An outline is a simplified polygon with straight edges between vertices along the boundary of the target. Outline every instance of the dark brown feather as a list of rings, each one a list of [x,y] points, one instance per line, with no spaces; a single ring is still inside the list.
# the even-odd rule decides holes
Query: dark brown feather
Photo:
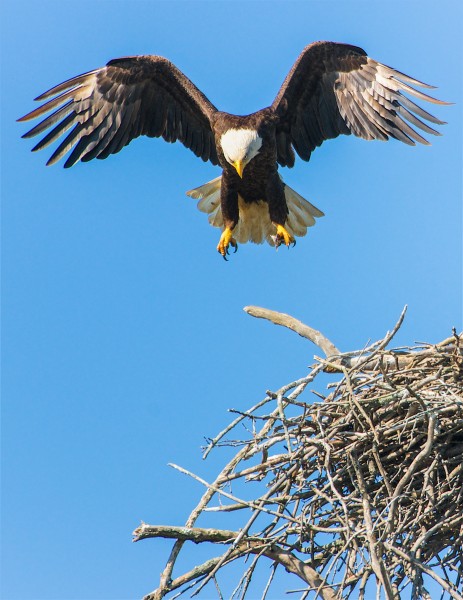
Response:
[[[429,134],[440,135],[420,119],[439,124],[444,123],[422,109],[401,92],[405,92],[421,100],[441,104],[446,104],[415,89],[412,85],[428,88],[432,87],[371,59],[360,47],[331,42],[316,42],[306,47],[296,61],[275,98],[272,107],[281,118],[277,133],[278,163],[290,166],[295,162],[288,159],[288,145],[292,144],[301,158],[308,161],[313,150],[327,140],[342,134],[353,134],[368,140],[376,139],[386,140],[392,137],[411,145],[418,143],[429,144],[426,140],[413,129],[412,125]]]
[[[218,164],[211,121],[216,109],[185,75],[166,59],[158,56],[138,56],[112,60],[104,67],[70,79],[54,87],[36,99],[47,100],[45,104],[19,120],[24,121],[44,115],[53,109],[57,109],[23,137],[30,137],[40,134],[59,121],[58,125],[34,148],[38,150],[53,142],[69,128],[73,129],[55,151],[47,164],[52,164],[72,150],[64,166],[69,167],[79,160],[86,161],[96,157],[103,158],[118,151],[138,136],[162,137],[169,142],[180,141],[204,160]]]

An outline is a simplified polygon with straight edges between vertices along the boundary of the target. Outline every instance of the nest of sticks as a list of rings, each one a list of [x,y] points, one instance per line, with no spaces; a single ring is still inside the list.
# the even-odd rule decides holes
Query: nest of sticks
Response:
[[[300,597],[328,599],[382,597],[391,600],[407,597],[413,600],[445,597],[463,600],[463,337],[455,332],[441,343],[386,349],[402,322],[405,310],[396,326],[384,339],[359,352],[343,354],[321,334],[289,316],[249,306],[246,312],[292,329],[317,344],[327,356],[316,360],[308,375],[273,392],[247,411],[233,411],[237,416],[216,438],[209,440],[205,455],[218,446],[230,446],[237,451],[212,484],[174,465],[206,486],[200,501],[183,527],[142,525],[134,531],[134,541],[152,537],[162,537],[176,540],[157,589],[144,598],[154,600],[184,592],[199,593],[208,583],[216,585],[218,598],[223,597],[221,572],[230,563],[244,557],[248,560],[230,596],[238,598],[256,597],[256,580],[261,583],[260,598],[265,598],[277,573],[288,571],[299,577]],[[216,544],[213,558],[174,578],[174,565],[186,541]],[[224,525],[228,515],[243,516],[238,529],[194,527],[198,517],[206,518],[212,512],[221,514]],[[270,559],[272,567],[264,580],[256,575],[257,565]],[[333,373],[336,381],[326,382],[326,373]]]

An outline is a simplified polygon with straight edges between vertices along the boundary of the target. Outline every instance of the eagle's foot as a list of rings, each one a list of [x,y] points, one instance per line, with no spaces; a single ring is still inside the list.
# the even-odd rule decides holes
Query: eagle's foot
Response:
[[[276,223],[277,231],[275,238],[275,247],[278,248],[283,242],[288,248],[291,243],[294,247],[296,243],[295,238],[290,234],[288,232],[282,225]]]
[[[223,232],[220,238],[219,243],[217,247],[217,251],[221,254],[224,259],[227,260],[227,256],[229,253],[229,246],[232,246],[234,249],[234,253],[236,253],[238,246],[236,240],[232,236],[232,230],[227,227]]]

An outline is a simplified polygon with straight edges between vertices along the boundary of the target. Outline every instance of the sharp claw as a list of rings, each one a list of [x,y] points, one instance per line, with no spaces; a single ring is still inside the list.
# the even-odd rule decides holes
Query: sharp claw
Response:
[[[231,229],[227,228],[223,231],[217,249],[217,250],[227,262],[227,255],[230,255],[229,248],[230,244],[234,249],[235,254],[237,250],[237,243],[233,238]]]
[[[277,232],[275,238],[275,247],[278,249],[279,246],[284,243],[288,248],[291,244],[294,248],[296,241],[292,235],[280,224],[275,224],[277,228]]]

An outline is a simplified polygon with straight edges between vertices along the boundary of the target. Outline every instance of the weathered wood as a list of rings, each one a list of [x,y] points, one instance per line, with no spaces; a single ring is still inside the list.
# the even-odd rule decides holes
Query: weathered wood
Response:
[[[234,420],[208,442],[204,456],[221,445],[237,450],[212,483],[176,465],[170,465],[206,488],[183,528],[143,524],[134,531],[135,541],[159,537],[176,540],[158,586],[145,600],[160,600],[174,591],[199,593],[209,581],[215,583],[220,598],[219,576],[230,562],[249,557],[237,587],[246,591],[261,560],[271,560],[274,565],[263,592],[264,597],[282,568],[296,576],[314,596],[327,600],[354,598],[363,600],[373,585],[387,600],[398,600],[403,586],[410,585],[412,598],[426,597],[426,576],[455,600],[461,600],[463,525],[463,351],[463,338],[455,332],[441,343],[387,350],[387,346],[402,324],[405,308],[395,326],[383,339],[362,350],[343,354],[323,335],[286,315],[249,306],[249,313],[290,328],[317,344],[327,356],[318,360],[307,375],[268,393],[248,410],[234,410]],[[216,556],[174,578],[172,573],[184,543],[211,543],[224,549]],[[231,511],[244,518],[238,529],[194,527],[199,516],[207,519],[211,512],[224,520]],[[318,383],[321,372],[329,370],[338,372],[339,381],[328,383],[324,391]],[[309,388],[319,385],[315,396]]]

